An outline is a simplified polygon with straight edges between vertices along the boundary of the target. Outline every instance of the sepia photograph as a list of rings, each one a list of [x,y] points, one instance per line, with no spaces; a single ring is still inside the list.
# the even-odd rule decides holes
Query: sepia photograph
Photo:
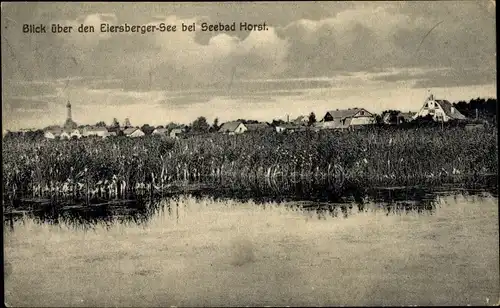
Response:
[[[499,228],[496,27],[496,2],[492,0],[470,1],[133,2],[1,2],[2,129],[2,167],[4,304],[8,307],[167,307],[360,306],[500,306],[500,253]]]

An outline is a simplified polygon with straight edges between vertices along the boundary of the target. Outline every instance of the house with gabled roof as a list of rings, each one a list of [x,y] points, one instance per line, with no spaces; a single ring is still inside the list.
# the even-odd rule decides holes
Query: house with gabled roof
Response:
[[[60,139],[67,139],[67,140],[71,139],[71,137],[70,132],[69,132],[65,130],[60,134],[59,138],[60,136]]]
[[[224,123],[218,131],[220,133],[231,134],[229,135],[239,134],[243,133],[248,130],[247,126],[243,122],[237,121],[230,121],[232,122],[228,122]]]
[[[351,109],[333,110],[326,112],[325,116],[318,122],[314,125],[321,128],[334,129],[346,129],[350,128],[354,126],[371,125],[376,123],[375,115],[369,112],[363,108],[353,108]]]
[[[407,112],[395,111],[393,112],[388,112],[383,115],[382,120],[383,123],[389,125],[396,125],[404,123],[407,123],[412,121],[415,114],[414,112]]]
[[[44,137],[48,139],[55,139],[60,137],[63,130],[61,127],[57,126],[51,126],[53,127],[49,127],[44,130]]]
[[[273,127],[267,123],[246,123],[248,124],[244,124],[247,129],[246,131],[249,132],[264,132],[266,131],[271,132],[273,131]]]
[[[166,135],[168,133],[168,129],[163,127],[158,127],[154,129],[151,134],[154,135]]]
[[[174,128],[170,131],[169,135],[170,137],[175,139],[179,139],[180,136],[186,132],[185,128]]]
[[[451,120],[466,120],[467,118],[462,114],[447,100],[435,99],[433,95],[431,94],[424,103],[420,110],[413,116],[413,120],[419,117],[424,117],[429,115],[432,116],[433,120],[439,122],[447,122]]]
[[[57,125],[48,127],[44,129],[44,137],[47,139],[64,139],[79,138],[82,136],[81,131],[78,127],[77,123],[72,120],[71,104],[69,100],[66,106],[67,110],[67,118],[65,122],[62,127]]]
[[[145,133],[140,129],[136,127],[130,127],[123,130],[124,137],[125,136],[134,138],[137,137],[141,137],[145,136]]]
[[[73,138],[78,138],[78,139],[82,137],[82,134],[80,129],[76,128],[77,129],[73,129],[70,133],[70,137]]]

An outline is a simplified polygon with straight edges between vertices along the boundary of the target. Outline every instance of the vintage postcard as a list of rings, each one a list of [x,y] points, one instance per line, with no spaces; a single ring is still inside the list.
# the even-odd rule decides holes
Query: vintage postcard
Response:
[[[498,153],[495,1],[479,1],[199,2],[118,3],[114,2],[2,2],[2,163],[5,305],[21,307],[322,306],[499,305]]]

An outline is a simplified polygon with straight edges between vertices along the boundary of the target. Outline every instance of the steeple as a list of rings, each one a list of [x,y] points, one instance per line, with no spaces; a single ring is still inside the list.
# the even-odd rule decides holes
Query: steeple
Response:
[[[69,100],[66,106],[67,110],[67,118],[64,124],[64,129],[69,131],[70,130],[77,128],[77,124],[72,120],[71,106],[71,102],[70,104]]]
[[[71,104],[68,100],[67,106],[66,104],[67,110],[67,120],[71,121],[72,119],[71,108]]]

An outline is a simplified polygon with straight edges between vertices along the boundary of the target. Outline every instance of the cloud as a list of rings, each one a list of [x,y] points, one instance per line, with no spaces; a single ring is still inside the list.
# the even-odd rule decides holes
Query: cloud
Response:
[[[421,68],[388,70],[380,73],[370,74],[372,80],[390,82],[413,81],[413,88],[419,88],[442,87],[455,87],[471,85],[478,85],[487,84],[496,79],[496,74],[493,70],[486,68],[468,68],[463,67],[459,68],[431,68],[425,69]]]
[[[153,37],[158,48],[159,46],[158,56],[162,59],[160,66],[171,68],[169,72],[177,78],[195,79],[195,83],[208,84],[221,81],[230,81],[233,77],[235,66],[238,73],[247,76],[271,76],[280,72],[284,69],[286,53],[288,48],[286,40],[278,38],[273,27],[268,30],[261,32],[253,32],[243,40],[225,33],[212,36],[206,45],[198,43],[194,32],[177,32]],[[170,16],[165,20],[165,24],[174,24],[178,25],[196,23],[200,27],[198,19],[179,19],[174,16]]]
[[[51,77],[58,78],[69,76],[112,76],[123,80],[123,86],[141,90],[198,87],[207,84],[244,78],[333,76],[340,71],[365,71],[387,67],[420,67],[424,66],[459,67],[464,65],[493,67],[496,62],[496,53],[494,20],[488,20],[488,9],[473,2],[460,5],[450,2],[437,4],[419,3],[361,3],[345,5],[322,5],[319,13],[306,4],[295,6],[299,13],[270,17],[267,13],[278,9],[270,5],[250,5],[241,16],[234,14],[241,6],[193,5],[192,10],[176,8],[177,16],[168,14],[168,6],[153,5],[154,11],[147,16],[145,8],[139,4],[123,6],[86,4],[79,12],[94,11],[88,15],[76,16],[77,11],[67,6],[57,5],[75,19],[53,18],[49,21],[76,27],[80,24],[93,25],[98,31],[100,23],[119,24],[157,24],[162,21],[168,24],[197,23],[198,32],[152,33],[144,35],[135,33],[76,33],[60,35],[50,34],[43,36],[20,36],[12,29],[6,32],[6,38],[12,47],[15,60],[5,64],[8,73],[24,80],[23,71],[31,79]],[[200,31],[201,21],[215,22],[265,22],[270,25],[269,30],[261,32],[243,32],[209,33]],[[47,11],[58,17],[46,5],[34,6],[34,15],[47,19]],[[440,24],[422,40],[426,33],[439,22]],[[8,46],[2,46],[3,52],[10,53]],[[289,12],[290,7],[285,6],[280,11]],[[105,13],[95,13],[99,6]],[[11,14],[14,19],[20,18]]]
[[[12,4],[2,8],[2,54],[3,96],[6,109],[14,104],[23,105],[7,117],[28,119],[27,109],[37,109],[30,101],[45,101],[58,110],[42,117],[47,120],[64,118],[64,105],[69,99],[84,112],[85,106],[92,106],[111,105],[110,114],[119,105],[121,114],[126,115],[142,105],[159,106],[168,114],[168,108],[194,108],[189,114],[197,112],[203,108],[220,108],[224,113],[229,106],[251,108],[257,114],[260,110],[259,100],[277,112],[279,108],[303,110],[297,103],[287,105],[291,98],[304,100],[303,106],[333,98],[350,101],[349,96],[374,96],[369,92],[381,89],[404,89],[418,92],[425,88],[496,84],[496,40],[495,15],[485,2],[414,2],[393,2],[288,3],[283,5],[269,3],[219,4],[126,3],[87,3],[83,4],[43,3]],[[168,24],[197,23],[197,32],[153,33],[87,33],[31,35],[21,33],[19,26],[25,23],[57,23],[76,27],[81,24],[94,25],[97,31],[100,23],[139,25],[164,23]],[[200,22],[234,22],[267,23],[270,30],[258,32],[200,32]],[[89,111],[81,120],[94,121],[95,116]],[[166,117],[163,113],[155,114],[151,109],[150,116]]]
[[[99,76],[112,75],[122,80],[122,84],[115,86],[145,91],[160,88],[168,90],[203,86],[217,82],[225,81],[229,83],[236,76],[258,77],[273,76],[283,71],[286,66],[287,41],[277,37],[275,29],[270,27],[268,31],[253,32],[244,39],[224,33],[212,36],[205,45],[197,41],[195,32],[182,32],[179,27],[183,24],[199,23],[200,18],[183,19],[170,15],[161,20],[157,19],[145,24],[158,25],[161,21],[167,25],[177,25],[177,31],[168,33],[151,33],[143,35],[135,33],[93,34],[84,34],[64,35],[57,39],[61,52],[66,55],[60,57],[67,60],[68,74]],[[73,21],[58,21],[61,23],[75,26],[81,22],[96,25],[105,21],[111,24],[120,24],[115,15],[93,14],[82,19]]]
[[[80,17],[75,20],[55,20],[50,24],[59,24],[62,26],[72,26],[72,32],[57,37],[62,40],[70,46],[86,52],[96,47],[101,40],[106,40],[112,37],[112,33],[100,32],[100,26],[102,23],[117,24],[117,18],[115,14],[109,13],[107,14],[92,14]],[[94,28],[95,32],[79,32],[77,28],[82,25]]]
[[[495,65],[495,44],[494,23],[482,20],[477,16],[457,7],[450,8],[445,5],[432,5],[438,9],[424,16],[417,12],[422,6],[416,5],[409,15],[406,5],[401,8],[389,5],[376,8],[360,8],[350,9],[340,12],[334,17],[318,20],[300,20],[292,22],[278,31],[280,37],[291,40],[291,49],[288,54],[289,67],[288,74],[296,76],[331,75],[340,70],[355,71],[369,70],[379,67],[421,67],[432,66],[436,67],[491,66]],[[439,22],[441,22],[435,29],[428,33]],[[448,13],[444,14],[446,7]]]
[[[496,72],[491,70],[479,71],[467,69],[454,69],[456,70],[451,70],[445,74],[430,74],[421,76],[420,80],[417,81],[414,86],[416,88],[443,87],[454,87],[474,85],[480,85],[487,84],[493,81],[496,83]]]

